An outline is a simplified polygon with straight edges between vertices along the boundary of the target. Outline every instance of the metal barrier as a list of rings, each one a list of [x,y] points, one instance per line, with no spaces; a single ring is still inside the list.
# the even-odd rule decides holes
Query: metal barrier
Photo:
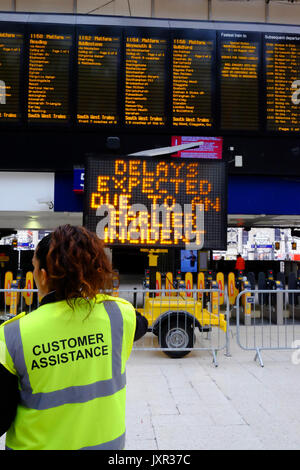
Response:
[[[217,357],[217,352],[224,349],[226,355],[230,355],[229,348],[229,338],[228,317],[229,305],[226,292],[217,289],[157,289],[153,290],[139,289],[129,290],[119,289],[118,296],[127,300],[133,304],[136,310],[146,317],[148,321],[148,333],[134,344],[133,350],[157,350],[162,351],[172,358],[179,358],[184,356],[192,350],[201,351],[208,351],[212,353],[214,366],[218,366]],[[223,312],[219,309],[223,303]]]
[[[157,350],[162,351],[172,358],[180,358],[192,351],[208,351],[212,353],[214,366],[218,366],[217,355],[218,351],[225,350],[225,356],[230,356],[230,326],[228,321],[233,322],[230,310],[230,300],[226,291],[217,288],[207,289],[166,289],[154,290],[133,288],[116,290],[112,292],[112,296],[124,298],[132,303],[136,310],[146,317],[148,321],[148,333],[135,343],[133,349],[137,351]],[[259,360],[260,366],[264,366],[260,351],[267,350],[274,351],[299,349],[300,341],[300,290],[276,288],[271,290],[251,289],[245,289],[237,295],[235,304],[236,316],[236,335],[237,343],[242,350],[255,351],[255,360]],[[39,306],[39,298],[37,289],[0,289],[0,323],[5,321],[24,311],[28,313]]]
[[[146,317],[148,321],[148,333],[134,344],[134,350],[156,350],[163,351],[172,358],[179,358],[184,356],[192,350],[201,351],[208,351],[212,353],[214,366],[218,366],[217,357],[217,352],[225,349],[225,354],[229,356],[229,329],[228,320],[229,304],[226,292],[217,289],[174,289],[164,290],[134,289],[120,290],[112,292],[114,296],[124,298],[133,304],[136,310]],[[24,311],[28,313],[39,306],[38,289],[0,289],[0,303],[2,307],[0,314],[0,323],[5,321]]]
[[[13,288],[9,289],[0,289],[0,323],[1,323],[24,311],[30,312],[39,306],[39,297],[37,289],[24,289]]]
[[[296,306],[293,299],[297,297],[291,294],[299,294],[299,290],[285,290],[281,288],[271,290],[245,289],[237,295],[236,302],[236,313],[237,343],[242,349],[250,351],[252,350],[256,352],[254,360],[258,359],[262,368],[264,365],[261,354],[261,350],[271,350],[275,351],[286,350],[294,350],[299,348],[297,338],[300,339],[300,319],[296,312]]]

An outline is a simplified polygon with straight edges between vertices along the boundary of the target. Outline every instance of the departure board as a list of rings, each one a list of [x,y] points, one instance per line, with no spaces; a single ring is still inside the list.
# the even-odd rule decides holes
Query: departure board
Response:
[[[20,71],[23,48],[23,34],[21,33],[0,32],[0,121],[5,122],[12,122],[20,120]]]
[[[221,130],[232,130],[255,131],[259,130],[259,96],[260,52],[260,44],[259,35],[253,33],[225,32],[219,32],[219,62],[220,84]]]
[[[169,136],[207,137],[236,135],[244,137],[248,134],[268,138],[275,134],[286,137],[296,135],[300,130],[300,28],[296,26],[260,25],[237,23],[192,22],[144,21],[138,19],[85,17],[81,15],[72,18],[56,15],[53,24],[47,15],[29,17],[20,13],[16,22],[8,20],[5,14],[0,23],[0,125],[33,129],[58,127],[60,132],[67,128],[79,133],[92,132],[98,139],[97,132],[107,132],[111,136],[120,134],[129,135],[138,131]]]
[[[214,33],[202,33],[198,32],[198,37],[188,38],[181,35],[174,35],[172,47],[173,57],[172,61],[173,71],[173,103],[172,122],[173,126],[186,126],[192,128],[209,128],[213,126],[212,111],[212,90],[214,82],[212,74],[212,68],[214,60],[215,48]]]
[[[118,106],[118,68],[120,52],[120,36],[109,35],[101,34],[101,30],[100,33],[91,35],[81,33],[78,37],[78,84],[77,107],[77,122],[81,124],[99,124],[114,125],[119,123]]]
[[[300,35],[264,34],[266,74],[266,107],[267,131],[293,132],[300,132]]]
[[[85,171],[84,192],[85,196],[84,219],[84,226],[97,233],[98,237],[109,245],[167,247],[179,247],[189,249],[222,249],[226,248],[227,228],[227,196],[226,166],[224,162],[194,159],[154,158],[119,157],[111,158],[102,155],[101,158],[92,157],[88,159]]]
[[[72,46],[72,35],[68,34],[36,33],[31,33],[29,39],[29,62],[28,95],[28,122],[68,122],[70,117],[69,104],[70,68],[70,50]]]
[[[126,37],[125,50],[125,125],[150,126],[164,126],[166,122],[165,98],[166,86],[166,59],[167,43],[166,39],[157,37],[143,37],[139,35]]]

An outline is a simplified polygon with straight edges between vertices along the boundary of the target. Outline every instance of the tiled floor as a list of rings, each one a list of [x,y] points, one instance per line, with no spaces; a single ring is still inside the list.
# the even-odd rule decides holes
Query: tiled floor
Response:
[[[263,351],[264,369],[254,359],[254,352],[241,350],[233,337],[231,341],[231,357],[224,356],[224,350],[218,353],[218,368],[213,365],[211,353],[196,351],[181,359],[170,359],[164,353],[157,351],[133,351],[127,366],[127,433],[126,450],[148,449],[153,450],[250,449],[300,449],[300,411],[299,400],[300,378],[300,365],[293,365],[290,351]],[[4,435],[0,440],[0,448],[4,449]]]

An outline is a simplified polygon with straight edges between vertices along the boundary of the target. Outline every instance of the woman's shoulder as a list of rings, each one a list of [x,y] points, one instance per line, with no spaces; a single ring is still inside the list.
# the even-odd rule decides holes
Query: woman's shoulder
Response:
[[[115,297],[110,295],[104,294],[99,294],[96,296],[97,302],[99,302],[110,301],[115,302],[121,306],[125,306],[123,307],[128,308],[131,310],[135,311],[135,310],[132,304],[127,300],[123,298],[119,297]]]

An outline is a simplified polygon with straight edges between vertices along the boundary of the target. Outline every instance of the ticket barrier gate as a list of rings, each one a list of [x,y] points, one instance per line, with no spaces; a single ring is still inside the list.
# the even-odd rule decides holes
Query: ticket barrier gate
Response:
[[[213,289],[217,288],[217,286],[214,272],[209,270],[210,271],[205,272],[204,276],[205,278],[205,289]],[[212,298],[212,294],[208,293],[205,293],[204,297],[204,301],[203,303],[204,309],[209,303],[211,304],[213,299]]]
[[[119,271],[115,269],[113,270],[112,281],[112,296],[117,297],[119,296],[119,290],[120,282]]]
[[[151,270],[147,269],[145,271],[145,276],[143,282],[143,288],[148,289],[150,288],[150,271]]]
[[[206,272],[199,272],[197,279],[197,289],[206,289],[215,290],[219,289],[219,292],[203,292],[205,293],[198,292],[198,300],[202,301],[203,308],[206,308],[214,314],[218,315],[220,310],[224,303],[224,273],[217,273],[217,275],[212,271],[208,271]]]
[[[251,281],[246,276],[244,271],[238,271],[236,275],[231,271],[228,275],[227,289],[228,291],[229,304],[231,307],[231,317],[236,317],[236,299],[239,293],[240,292],[249,290],[255,287],[255,280],[253,272],[249,277]],[[246,292],[241,298],[240,321],[246,325],[251,325],[251,318],[255,313],[255,309],[254,305],[253,308],[254,299],[250,292]]]
[[[197,300],[202,301],[202,307],[206,308],[214,314],[218,314],[221,306],[225,304],[224,299],[224,273],[217,273],[217,277],[212,271],[208,271],[205,275],[203,272],[198,273],[196,289],[206,289],[215,290],[219,289],[219,292],[197,292]],[[175,275],[173,278],[173,273],[168,272],[164,275],[157,271],[156,274],[156,287],[157,293],[151,295],[156,297],[161,296],[162,290],[164,296],[174,296],[178,295],[178,291],[184,291],[184,297],[188,298],[193,296],[192,290],[194,289],[193,273],[187,271],[183,276],[182,270],[177,270]],[[150,272],[147,268],[145,271],[145,277],[143,281],[143,287],[146,289],[150,289]],[[162,280],[165,276],[165,285],[163,286]]]
[[[277,279],[274,278],[274,274],[271,270],[267,272],[267,277],[264,276],[264,273],[259,273],[259,282],[258,286],[259,290],[273,290],[277,292],[271,293],[263,293],[259,294],[259,305],[260,303],[263,318],[269,322],[279,325],[283,324],[285,319],[289,317],[289,312],[286,305],[285,298],[284,290],[285,286],[285,279],[283,273],[277,273]]]

